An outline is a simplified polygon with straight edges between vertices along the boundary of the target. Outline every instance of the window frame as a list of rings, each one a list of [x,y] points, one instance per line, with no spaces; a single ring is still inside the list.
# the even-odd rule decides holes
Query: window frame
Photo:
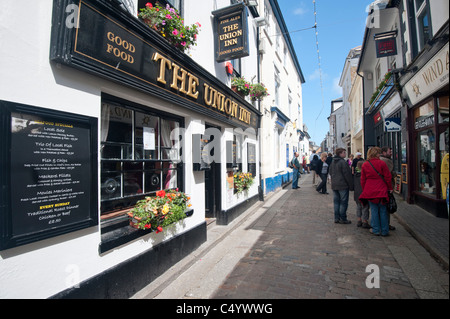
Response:
[[[176,188],[182,191],[184,190],[184,167],[181,154],[182,146],[178,150],[178,155],[176,159],[164,159],[164,151],[167,151],[168,147],[162,147],[161,123],[164,121],[171,121],[178,123],[178,127],[181,129],[185,126],[184,118],[168,113],[128,101],[110,95],[102,94],[102,106],[108,104],[120,107],[132,111],[132,139],[131,144],[132,154],[132,158],[103,158],[104,145],[113,145],[109,142],[100,138],[100,151],[99,155],[100,165],[100,185],[103,185],[105,176],[114,173],[120,173],[120,196],[108,198],[106,198],[102,189],[100,192],[100,212],[102,221],[107,220],[111,217],[115,217],[125,215],[134,205],[139,200],[145,197],[154,195],[160,188],[164,188],[165,174],[172,170],[176,172]],[[137,150],[136,125],[137,113],[156,117],[158,122],[158,130],[156,140],[156,146],[158,154],[157,158],[153,159],[136,158]],[[125,176],[134,173],[141,174],[141,179],[142,193],[130,194],[127,195],[124,191],[125,185]],[[146,175],[154,171],[159,173],[159,188],[145,192],[146,182]],[[109,171],[105,168],[114,163],[119,164],[121,167],[114,171]],[[132,169],[133,165],[140,165],[140,169]],[[101,130],[102,130],[103,118],[101,119]],[[170,165],[175,165],[175,168],[171,168]],[[129,165],[129,169],[124,168]]]

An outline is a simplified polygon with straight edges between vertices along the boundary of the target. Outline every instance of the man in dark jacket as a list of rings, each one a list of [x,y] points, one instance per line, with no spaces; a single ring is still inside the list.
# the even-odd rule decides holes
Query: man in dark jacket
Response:
[[[349,196],[349,190],[354,191],[354,186],[352,173],[350,168],[348,164],[344,158],[346,157],[346,150],[342,148],[338,148],[336,151],[336,155],[333,160],[330,166],[329,173],[331,177],[331,185],[334,195],[334,209],[335,223],[345,224],[349,224],[352,222],[347,219],[347,212]]]

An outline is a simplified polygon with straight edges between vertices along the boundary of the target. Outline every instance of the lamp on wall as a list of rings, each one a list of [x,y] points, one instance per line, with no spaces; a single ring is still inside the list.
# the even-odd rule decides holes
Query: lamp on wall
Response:
[[[258,6],[258,4],[257,0],[244,0],[245,5],[249,7],[254,7]]]

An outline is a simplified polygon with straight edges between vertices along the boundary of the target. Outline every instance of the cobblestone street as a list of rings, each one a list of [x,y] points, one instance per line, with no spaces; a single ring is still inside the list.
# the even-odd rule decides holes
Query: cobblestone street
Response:
[[[258,209],[232,224],[220,242],[201,249],[186,260],[182,261],[165,275],[138,294],[135,298],[204,299],[321,299],[352,298],[363,299],[418,299],[439,298],[448,299],[449,280],[448,273],[398,221],[394,214],[390,223],[397,228],[387,237],[376,237],[367,230],[356,226],[356,207],[351,191],[347,218],[353,222],[348,225],[334,223],[332,190],[329,195],[319,194],[312,185],[312,175],[303,175],[300,184],[302,188],[295,190],[288,188],[280,191]],[[214,240],[215,232],[227,228],[216,226],[208,231],[208,241]],[[379,282],[379,288],[367,288],[366,279],[371,286]],[[379,271],[379,281],[373,278],[376,273],[374,269]]]
[[[373,235],[366,229],[356,227],[356,209],[352,191],[349,202],[348,217],[353,223],[348,225],[334,224],[332,190],[328,196],[317,193],[311,185],[311,175],[307,175],[301,188],[297,190],[289,189],[276,210],[269,210],[267,214],[251,225],[250,229],[262,230],[263,234],[249,252],[239,263],[215,294],[214,298],[400,298],[448,298],[448,276],[438,265],[431,260],[429,255],[393,217],[391,222],[397,229],[391,232],[389,237],[378,237]],[[370,269],[366,272],[367,265],[377,265],[380,271],[380,288],[366,288],[366,279],[371,273]]]

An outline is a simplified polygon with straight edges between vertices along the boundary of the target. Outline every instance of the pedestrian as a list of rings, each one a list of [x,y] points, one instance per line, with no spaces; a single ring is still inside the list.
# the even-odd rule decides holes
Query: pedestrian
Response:
[[[328,170],[329,168],[327,162],[326,164],[327,155],[326,153],[322,153],[320,157],[320,161],[318,161],[315,167],[315,171],[321,179],[321,183],[317,186],[316,190],[320,193],[324,194],[328,194],[327,189],[327,182]]]
[[[356,203],[357,207],[356,213],[358,220],[357,227],[361,227],[366,229],[370,229],[369,218],[370,213],[369,209],[369,205],[364,205],[360,202],[359,198],[362,192],[361,179],[361,172],[362,166],[365,160],[361,160],[363,161],[358,161],[355,171],[354,178],[354,199]]]
[[[328,156],[326,162],[330,168],[332,161],[333,157],[332,153],[328,153]],[[328,175],[328,183],[332,184],[331,183],[331,178],[329,173]]]
[[[331,177],[331,184],[334,195],[334,213],[335,223],[345,224],[349,224],[352,222],[347,219],[347,212],[349,196],[349,191],[353,191],[354,188],[353,179],[350,168],[344,158],[346,157],[346,150],[342,148],[338,148],[329,169],[329,173]]]
[[[388,192],[392,192],[392,184],[386,181],[391,181],[391,174],[386,164],[380,158],[381,152],[381,148],[377,147],[373,147],[369,149],[367,156],[368,160],[362,165],[361,176],[361,184],[363,191],[359,198],[363,205],[370,204],[372,233],[375,235],[388,236],[389,234],[389,227],[388,214],[386,205],[389,201]]]
[[[381,148],[382,154],[380,155],[380,159],[385,162],[388,167],[388,168],[391,173],[391,184],[394,189],[396,173],[394,170],[394,165],[392,159],[391,160],[392,154],[392,150],[389,146],[385,146]],[[396,228],[390,224],[390,214],[388,214],[389,228],[391,230],[395,230]]]
[[[298,161],[299,153],[295,151],[293,159],[291,161],[293,169],[293,178],[292,189],[296,189],[301,188],[298,186],[298,182],[300,171],[299,171],[301,166],[299,160]]]
[[[305,154],[305,159],[306,163],[307,173],[310,174],[311,167],[310,166],[310,157],[307,156],[307,154]]]
[[[362,153],[360,152],[358,152],[354,155],[356,155],[352,162],[351,167],[352,173],[354,176],[354,172],[357,164],[360,160],[365,160],[362,157]]]
[[[312,182],[313,186],[317,187],[316,181],[316,177],[317,175],[317,180],[319,180],[319,176],[316,170],[316,169],[317,166],[320,162],[319,158],[317,154],[314,154],[310,165],[313,173],[313,180]]]
[[[347,161],[350,167],[351,167],[351,166],[353,162],[354,156],[355,155],[351,154],[348,159]]]
[[[302,165],[303,171],[306,175],[307,170],[307,166],[306,161],[307,155],[306,152],[302,159]]]

